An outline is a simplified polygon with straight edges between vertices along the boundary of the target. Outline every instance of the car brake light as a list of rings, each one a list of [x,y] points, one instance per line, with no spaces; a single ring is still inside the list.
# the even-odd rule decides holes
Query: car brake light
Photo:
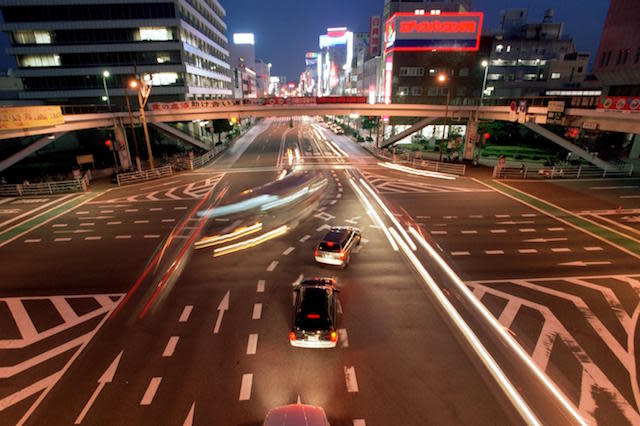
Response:
[[[330,241],[326,242],[326,245],[329,247],[333,247],[334,245],[334,243]]]
[[[319,254],[319,250],[316,249],[314,253],[314,257],[315,255],[317,257]]]
[[[341,251],[339,255],[340,255],[340,259],[343,260],[345,259],[345,253]]]
[[[296,340],[296,336],[295,331],[294,333],[293,331],[289,333],[289,339],[290,341],[294,341]]]
[[[307,314],[306,317],[310,319],[319,319],[320,317],[320,315],[318,314]]]
[[[334,331],[332,331],[330,335],[330,338],[331,342],[336,342],[337,340],[337,333]]]

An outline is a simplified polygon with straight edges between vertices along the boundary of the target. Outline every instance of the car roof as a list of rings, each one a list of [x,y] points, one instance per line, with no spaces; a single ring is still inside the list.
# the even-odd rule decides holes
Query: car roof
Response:
[[[269,411],[265,419],[264,426],[327,426],[328,424],[324,410],[320,407],[303,404],[292,404],[284,406],[277,407]]]
[[[351,231],[349,228],[342,228],[334,227],[327,233],[323,239],[323,241],[329,241],[339,243],[347,236],[348,236]]]

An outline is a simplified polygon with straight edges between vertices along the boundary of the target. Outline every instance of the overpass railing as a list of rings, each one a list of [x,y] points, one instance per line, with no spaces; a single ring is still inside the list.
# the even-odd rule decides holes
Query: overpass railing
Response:
[[[146,170],[122,173],[116,175],[117,182],[119,186],[124,185],[167,177],[172,176],[173,174],[173,169],[171,165],[166,165],[168,166],[159,167],[152,170]]]
[[[633,164],[622,168],[613,167],[603,169],[593,166],[572,166],[564,167],[560,166],[548,167],[531,167],[527,166],[521,167],[505,167],[495,166],[493,172],[493,177],[500,179],[573,179],[628,177],[633,175]]]
[[[11,184],[0,185],[0,196],[6,197],[15,196],[53,195],[58,194],[78,192],[86,192],[89,184],[89,175],[85,175],[79,179],[60,181],[49,182],[29,184],[21,184],[9,185]]]

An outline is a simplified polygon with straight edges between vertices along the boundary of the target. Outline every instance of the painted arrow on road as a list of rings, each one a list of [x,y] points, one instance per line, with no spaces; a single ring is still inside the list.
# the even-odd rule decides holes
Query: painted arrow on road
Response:
[[[98,380],[98,385],[91,397],[76,420],[74,424],[80,424],[107,383],[111,383],[113,380],[122,355],[124,351],[121,351],[112,362],[107,369],[103,374]]]
[[[583,267],[597,265],[609,265],[612,263],[609,261],[601,261],[591,262],[579,261],[576,261],[572,262],[561,263],[558,265],[565,266],[576,266]]]
[[[567,241],[569,239],[567,238],[547,238],[549,239],[541,238],[537,238],[535,239],[530,239],[524,240],[524,242],[537,243],[557,242],[563,241]]]
[[[195,406],[195,402],[194,402],[191,407],[189,412],[183,424],[183,426],[191,426],[193,425]]]
[[[223,316],[225,312],[229,309],[229,299],[230,291],[227,291],[227,292],[221,301],[217,309],[218,311],[218,315],[214,329],[214,334],[218,334],[222,321]]]

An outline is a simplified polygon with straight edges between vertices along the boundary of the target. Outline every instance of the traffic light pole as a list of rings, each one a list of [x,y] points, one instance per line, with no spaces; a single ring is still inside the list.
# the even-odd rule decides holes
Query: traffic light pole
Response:
[[[144,105],[140,88],[138,88],[138,97],[140,109],[140,115],[143,127],[146,143],[150,165],[150,169],[153,170],[154,168],[153,157],[151,148],[150,141],[144,109]]]

